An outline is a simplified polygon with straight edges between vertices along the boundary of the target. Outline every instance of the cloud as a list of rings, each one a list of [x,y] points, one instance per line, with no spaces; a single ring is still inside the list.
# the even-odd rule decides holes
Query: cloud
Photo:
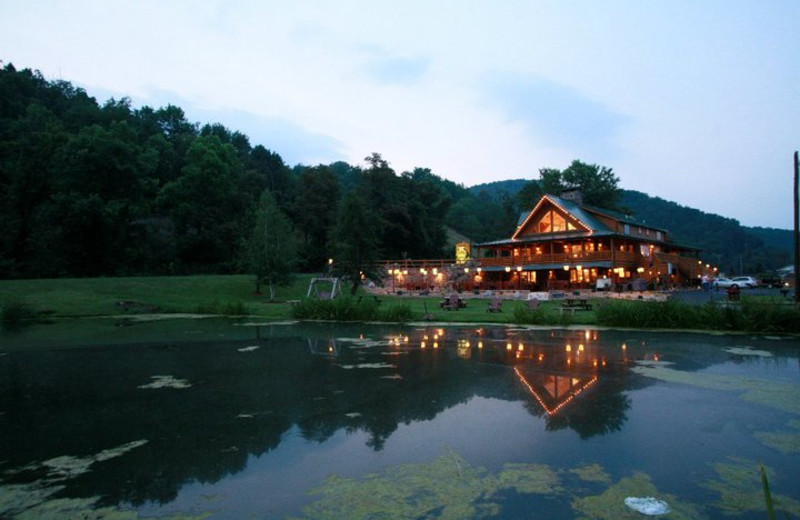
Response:
[[[384,84],[399,84],[410,83],[422,77],[428,68],[429,60],[422,58],[410,58],[394,57],[396,58],[374,59],[368,65],[367,70],[371,77],[378,82]]]
[[[573,150],[585,154],[607,158],[615,155],[615,140],[619,133],[630,121],[626,116],[613,112],[601,103],[587,97],[573,88],[542,78],[529,79],[507,74],[493,74],[480,83],[482,96],[488,103],[501,111],[509,121],[523,125],[538,140],[554,147]],[[587,155],[586,160],[595,160]]]
[[[366,62],[362,68],[366,75],[376,83],[386,85],[411,84],[423,77],[429,69],[430,59],[423,56],[412,57],[393,54],[379,47],[372,45],[358,45],[359,50],[366,55]]]

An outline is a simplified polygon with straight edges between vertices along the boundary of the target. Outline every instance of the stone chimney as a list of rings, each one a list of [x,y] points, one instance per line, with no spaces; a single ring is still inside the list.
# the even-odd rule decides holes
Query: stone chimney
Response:
[[[579,206],[583,206],[583,198],[582,191],[580,187],[572,187],[564,189],[559,196],[564,200],[570,201]]]

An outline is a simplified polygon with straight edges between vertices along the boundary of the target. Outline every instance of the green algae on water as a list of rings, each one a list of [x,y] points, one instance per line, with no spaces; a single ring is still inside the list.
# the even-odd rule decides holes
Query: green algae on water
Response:
[[[668,494],[660,493],[652,482],[649,476],[639,472],[630,477],[623,478],[616,484],[611,486],[601,494],[587,497],[576,498],[571,505],[578,515],[579,520],[635,520],[644,518],[642,514],[632,510],[625,505],[624,500],[629,497],[654,497],[667,503],[670,509],[669,513],[659,516],[659,518],[674,520],[698,520],[705,517],[694,506],[679,502],[676,497]]]
[[[800,415],[800,384],[737,375],[723,374],[714,374],[679,371],[659,363],[651,363],[647,364],[637,363],[637,366],[630,368],[634,373],[672,383],[678,383],[713,390],[742,392],[741,398],[748,401],[782,411]]]
[[[371,474],[359,479],[330,476],[322,487],[311,492],[321,498],[304,509],[305,518],[314,519],[369,518],[396,519],[437,517],[441,519],[488,518],[500,513],[500,503],[492,500],[500,491],[513,489],[520,493],[552,495],[561,492],[558,475],[549,466],[536,464],[508,464],[495,476],[482,468],[469,466],[461,457],[451,453],[426,463],[406,464],[390,468],[379,474]]]
[[[713,505],[728,515],[762,514],[765,510],[765,504],[760,470],[761,465],[755,461],[737,457],[729,457],[726,461],[712,464],[719,479],[704,482],[702,486],[719,494],[719,498]],[[767,467],[766,471],[773,491],[772,498],[777,510],[796,516],[800,516],[800,502],[789,497],[774,493],[775,484],[778,480],[772,469]]]
[[[603,467],[596,463],[569,470],[572,473],[578,476],[582,480],[588,482],[594,482],[606,484],[611,484],[612,481],[610,475],[605,471]]]
[[[791,432],[782,431],[778,432],[756,432],[755,437],[763,444],[784,454],[800,454],[800,431]]]

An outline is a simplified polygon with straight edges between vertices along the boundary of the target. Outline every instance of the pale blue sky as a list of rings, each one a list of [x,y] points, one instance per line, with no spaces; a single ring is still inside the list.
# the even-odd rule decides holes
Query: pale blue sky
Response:
[[[540,167],[565,168],[574,158],[611,167],[621,179],[621,186],[736,219],[749,226],[792,227],[792,153],[800,147],[799,0],[773,0],[465,1],[228,1],[0,0],[0,60],[39,70],[49,79],[68,79],[99,99],[129,96],[136,105],[180,105],[192,121],[218,121],[279,153],[288,164],[316,164],[344,160],[358,165],[372,152],[380,152],[398,172],[420,166],[466,186],[511,178],[537,178]]]

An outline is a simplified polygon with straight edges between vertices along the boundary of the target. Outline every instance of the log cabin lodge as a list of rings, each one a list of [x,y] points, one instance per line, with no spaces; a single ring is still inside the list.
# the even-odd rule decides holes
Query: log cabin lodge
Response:
[[[700,250],[671,241],[667,230],[653,227],[621,213],[583,204],[582,193],[578,188],[563,191],[560,196],[544,195],[530,211],[521,215],[516,230],[510,238],[475,244],[466,254],[457,252],[455,264],[433,266],[425,261],[386,265],[392,288],[418,289],[439,287],[447,283],[460,290],[523,290],[536,291],[603,288],[618,290],[643,290],[647,288],[666,288],[699,284],[702,273],[708,269],[698,258]]]

